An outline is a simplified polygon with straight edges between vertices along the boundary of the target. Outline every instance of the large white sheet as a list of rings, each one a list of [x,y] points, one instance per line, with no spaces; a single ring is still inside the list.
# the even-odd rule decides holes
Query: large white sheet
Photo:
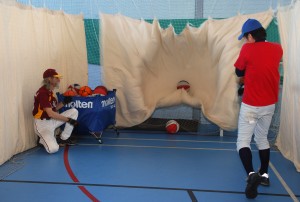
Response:
[[[68,15],[61,12],[54,12],[44,9],[36,9],[29,7],[23,7],[18,4],[9,6],[5,4],[0,3],[0,84],[1,88],[0,105],[0,165],[15,154],[26,150],[35,146],[36,136],[33,130],[33,118],[31,113],[33,106],[33,98],[36,91],[41,85],[43,71],[47,68],[54,68],[65,77],[61,82],[60,91],[65,90],[68,84],[78,82],[83,85],[87,85],[87,59],[85,38],[83,16],[78,16]]]
[[[199,29],[187,26],[180,35],[175,35],[172,26],[164,30],[160,28],[158,21],[154,20],[153,24],[119,15],[100,14],[101,22],[101,50],[104,72],[103,78],[106,86],[111,89],[117,88],[117,125],[128,127],[138,124],[149,118],[156,108],[184,103],[194,107],[201,108],[206,117],[224,129],[229,130],[236,129],[239,107],[237,93],[237,79],[235,75],[233,66],[243,42],[236,40],[243,24],[248,18],[257,18],[266,28],[272,19],[272,11],[250,15],[242,15],[227,19],[219,20],[210,19],[204,22]],[[187,80],[191,86],[189,93],[175,88],[180,80]]]
[[[293,7],[287,7],[279,9],[277,17],[278,21],[281,42],[283,47],[284,53],[283,58],[284,76],[282,100],[281,108],[280,123],[279,133],[276,142],[276,144],[281,152],[285,157],[293,162],[298,172],[300,172],[300,126],[299,122],[300,118],[300,81],[299,77],[300,73],[300,59],[299,55],[300,49],[300,2],[298,0]]]

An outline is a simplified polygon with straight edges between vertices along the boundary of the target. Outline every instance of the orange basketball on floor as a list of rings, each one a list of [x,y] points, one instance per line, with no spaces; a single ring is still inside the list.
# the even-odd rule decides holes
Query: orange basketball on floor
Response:
[[[62,94],[65,96],[75,96],[78,94],[72,90],[68,90]]]
[[[173,134],[178,132],[179,130],[179,125],[177,121],[173,120],[169,120],[166,124],[166,130],[169,134]]]
[[[92,95],[92,91],[90,87],[88,86],[84,86],[80,88],[79,91],[79,95],[83,96],[84,97],[91,95]]]

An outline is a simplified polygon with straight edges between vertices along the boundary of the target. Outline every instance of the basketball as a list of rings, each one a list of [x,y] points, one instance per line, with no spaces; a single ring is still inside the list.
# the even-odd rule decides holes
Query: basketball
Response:
[[[78,94],[72,90],[68,90],[62,94],[65,96],[75,96]]]
[[[93,90],[93,94],[98,94],[102,96],[106,96],[108,92],[106,87],[104,86],[98,86]]]
[[[179,81],[177,85],[177,89],[183,89],[187,91],[188,92],[190,88],[190,84],[186,81],[184,80],[180,80],[182,81]]]
[[[92,95],[92,91],[90,87],[88,86],[84,86],[80,88],[79,91],[79,95],[83,96],[84,97],[91,95]]]
[[[166,130],[169,134],[173,134],[178,132],[179,130],[179,125],[177,121],[173,120],[169,120],[166,124]]]

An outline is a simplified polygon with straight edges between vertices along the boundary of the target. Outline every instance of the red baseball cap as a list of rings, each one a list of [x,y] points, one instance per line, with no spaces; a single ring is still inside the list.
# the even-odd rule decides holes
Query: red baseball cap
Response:
[[[58,74],[55,69],[47,69],[43,74],[43,78],[53,77],[62,78],[62,75]]]

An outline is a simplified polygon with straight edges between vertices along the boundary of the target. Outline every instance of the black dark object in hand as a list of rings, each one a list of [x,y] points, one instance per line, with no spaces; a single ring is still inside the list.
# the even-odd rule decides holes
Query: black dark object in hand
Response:
[[[65,105],[70,103],[71,101],[72,103],[72,97],[70,96],[64,96],[63,104]]]
[[[243,95],[244,91],[244,84],[241,84],[238,90],[238,95],[241,96]]]
[[[77,126],[79,123],[77,120],[70,118],[69,117],[68,123],[74,126]]]

